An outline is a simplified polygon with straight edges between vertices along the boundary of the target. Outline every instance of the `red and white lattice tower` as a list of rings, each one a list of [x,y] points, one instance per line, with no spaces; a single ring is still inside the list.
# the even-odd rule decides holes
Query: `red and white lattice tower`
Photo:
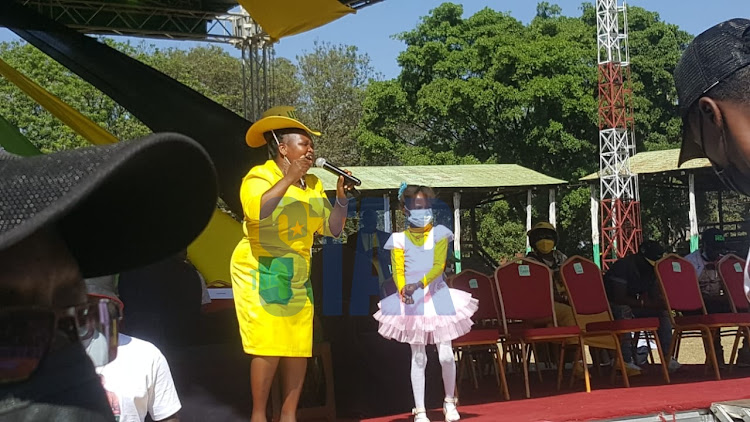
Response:
[[[597,24],[599,107],[600,180],[601,240],[602,269],[607,269],[612,262],[637,250],[642,238],[637,176],[630,171],[629,158],[635,154],[635,143],[633,126],[632,98],[629,80],[630,73],[627,28],[626,4],[618,5],[618,0],[596,0]]]

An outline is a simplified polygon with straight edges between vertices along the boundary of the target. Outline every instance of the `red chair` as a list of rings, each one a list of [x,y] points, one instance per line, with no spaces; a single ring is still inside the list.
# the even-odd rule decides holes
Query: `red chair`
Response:
[[[580,256],[572,256],[560,267],[560,274],[567,290],[571,305],[577,318],[584,315],[603,315],[606,320],[586,324],[583,335],[585,337],[599,337],[605,335],[611,335],[615,344],[615,352],[625,386],[630,386],[624,360],[622,354],[620,339],[622,335],[641,331],[651,333],[656,342],[665,382],[670,383],[669,375],[662,348],[657,333],[659,322],[659,318],[638,318],[623,320],[614,320],[606,294],[600,269],[594,262]]]
[[[674,254],[668,254],[655,264],[656,273],[668,310],[679,312],[700,312],[700,315],[674,316],[673,312],[668,312],[674,328],[674,333],[669,351],[669,359],[676,355],[679,348],[678,341],[687,332],[699,332],[703,339],[707,362],[713,366],[716,379],[721,380],[714,344],[714,332],[719,332],[722,328],[743,327],[750,327],[750,314],[723,313],[715,314],[707,314],[700,291],[695,270],[691,263]]]
[[[718,272],[724,286],[725,293],[729,298],[730,306],[733,312],[738,313],[748,313],[750,310],[750,304],[744,291],[745,260],[733,254],[728,254],[721,259],[718,264]],[[740,335],[737,335],[734,342],[730,362],[729,372],[732,372],[735,362]],[[741,335],[744,335],[746,343],[750,342],[750,329],[743,327]]]
[[[473,270],[464,270],[451,279],[451,288],[462,290],[469,293],[479,301],[479,307],[473,318],[475,325],[470,332],[452,341],[452,345],[461,357],[459,361],[459,370],[456,374],[459,378],[465,363],[465,357],[469,357],[474,349],[480,347],[491,350],[497,360],[497,371],[501,392],[505,400],[509,400],[509,393],[505,371],[505,365],[504,354],[499,346],[499,339],[500,335],[497,324],[500,318],[497,306],[497,299],[492,282],[488,276]],[[474,376],[475,388],[478,388],[475,374]]]
[[[501,339],[504,355],[506,346],[510,344],[520,345],[526,393],[526,397],[530,398],[528,367],[528,347],[540,342],[552,342],[561,344],[558,371],[557,388],[560,388],[564,363],[564,348],[566,339],[577,339],[579,346],[576,362],[583,354],[583,340],[578,326],[558,327],[554,311],[552,275],[548,267],[528,259],[519,259],[496,268],[495,281],[501,310],[502,324]],[[533,321],[546,320],[552,322],[552,326],[540,328],[531,327],[527,324],[509,324],[509,320]],[[590,393],[590,381],[587,365],[583,364],[586,391]]]

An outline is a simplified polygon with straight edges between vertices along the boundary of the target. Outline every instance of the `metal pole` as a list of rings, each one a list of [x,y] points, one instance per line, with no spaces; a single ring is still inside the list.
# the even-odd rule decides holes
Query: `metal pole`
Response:
[[[245,119],[250,120],[250,112],[248,99],[248,89],[247,66],[247,51],[248,49],[246,41],[243,40],[241,50],[241,65],[243,100],[243,111]]]
[[[527,194],[526,217],[526,230],[527,232],[531,230],[532,224],[532,190],[527,190]],[[529,240],[527,235],[526,237],[526,251],[527,253],[531,251]]]
[[[454,246],[455,268],[455,273],[457,274],[461,272],[461,229],[460,212],[461,192],[454,192],[453,198],[454,214]]]
[[[476,224],[476,207],[472,207],[470,211],[470,219],[471,219],[470,223],[471,231],[472,253],[474,255],[478,254],[478,244],[479,246],[477,235],[478,232]]]
[[[697,216],[695,196],[695,181],[694,174],[690,173],[689,176],[689,211],[690,233],[690,251],[693,252],[698,249],[698,229]]]
[[[600,250],[599,219],[599,202],[597,193],[593,184],[590,187],[590,207],[591,219],[592,241],[592,250],[594,262],[601,268]]]
[[[267,110],[269,107],[268,84],[268,72],[269,68],[268,61],[268,46],[263,42],[262,53],[262,66],[263,70],[262,74],[263,82],[263,110]]]
[[[251,108],[250,106],[251,118],[253,121],[257,120],[256,105],[256,101],[257,95],[255,83],[256,73],[256,49],[255,42],[251,40],[250,48],[250,90],[250,100]]]
[[[386,192],[383,196],[384,221],[384,231],[388,232],[392,232],[392,225],[390,203],[389,196]]]
[[[549,222],[552,226],[556,228],[556,188],[549,188]]]

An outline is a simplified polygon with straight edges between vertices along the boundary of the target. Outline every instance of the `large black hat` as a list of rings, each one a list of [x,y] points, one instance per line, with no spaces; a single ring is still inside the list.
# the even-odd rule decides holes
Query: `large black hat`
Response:
[[[0,251],[7,249],[43,227],[54,226],[63,238],[85,277],[105,275],[148,264],[185,248],[205,227],[216,205],[217,189],[215,169],[205,150],[193,140],[180,134],[160,133],[136,140],[105,146],[83,148],[46,155],[24,158],[0,151]]]

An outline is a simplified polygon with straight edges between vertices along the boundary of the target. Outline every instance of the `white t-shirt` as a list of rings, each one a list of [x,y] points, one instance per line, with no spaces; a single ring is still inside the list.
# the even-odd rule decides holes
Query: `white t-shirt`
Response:
[[[157,347],[148,342],[122,334],[120,334],[117,358],[105,366],[97,368],[117,422],[143,422],[148,413],[155,422],[167,418],[178,412],[181,408],[181,404],[177,394],[167,361]]]

